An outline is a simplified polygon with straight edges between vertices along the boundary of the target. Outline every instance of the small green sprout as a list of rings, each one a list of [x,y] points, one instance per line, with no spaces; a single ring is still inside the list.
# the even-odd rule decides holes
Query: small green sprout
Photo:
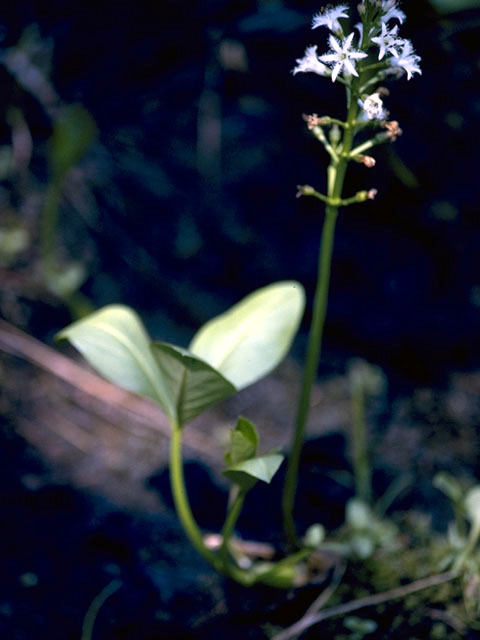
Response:
[[[226,454],[225,476],[233,485],[230,503],[222,533],[222,544],[217,554],[207,547],[190,508],[184,479],[182,459],[182,428],[195,417],[266,375],[285,357],[298,328],[304,310],[304,293],[301,285],[293,280],[271,284],[249,295],[225,313],[207,322],[194,336],[188,348],[151,340],[139,316],[130,308],[120,305],[110,305],[69,326],[58,334],[58,339],[68,339],[95,369],[106,378],[124,388],[149,398],[161,406],[171,423],[170,476],[176,510],[186,533],[199,553],[219,571],[246,585],[261,582],[285,587],[288,574],[290,586],[296,577],[295,565],[306,553],[285,558],[278,563],[255,565],[247,570],[239,566],[229,548],[230,540],[247,494],[259,480],[269,484],[284,458],[276,453],[257,455],[259,438],[255,425],[241,416],[232,432],[230,447]]]

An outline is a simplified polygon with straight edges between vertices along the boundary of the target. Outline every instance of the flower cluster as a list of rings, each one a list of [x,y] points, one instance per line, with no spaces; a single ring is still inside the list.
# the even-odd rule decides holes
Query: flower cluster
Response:
[[[397,77],[406,75],[408,80],[416,73],[421,74],[420,57],[416,54],[410,41],[398,35],[399,25],[405,21],[405,14],[400,10],[397,0],[363,0],[358,9],[361,20],[354,31],[347,35],[341,22],[350,18],[348,6],[344,4],[333,7],[329,5],[313,18],[312,29],[325,26],[331,32],[328,38],[329,50],[323,55],[317,55],[317,46],[308,47],[303,58],[297,59],[293,73],[304,72],[312,72],[330,77],[334,83],[338,78],[345,84],[350,84],[352,76],[359,76],[359,61],[374,55],[377,63],[372,66],[376,71],[375,80],[380,80],[390,75]],[[370,79],[369,84],[375,82]]]
[[[293,73],[308,72],[331,78],[332,82],[340,82],[346,86],[347,107],[345,120],[316,114],[304,115],[308,129],[323,146],[330,157],[327,179],[327,194],[322,194],[309,185],[300,186],[297,196],[313,196],[331,207],[338,208],[375,198],[376,190],[361,191],[351,197],[343,198],[342,193],[347,166],[350,161],[362,164],[371,170],[376,164],[376,160],[371,154],[371,150],[378,145],[395,141],[402,133],[398,122],[392,119],[382,100],[390,93],[383,83],[386,78],[406,76],[409,81],[416,73],[421,74],[420,59],[409,40],[398,34],[407,17],[400,8],[398,0],[363,0],[356,6],[361,20],[356,25],[352,19],[353,30],[347,30],[351,14],[347,4],[329,5],[313,17],[312,30],[323,26],[328,30],[327,37],[329,48],[325,53],[319,55],[317,45],[307,47],[303,58],[297,59]]]

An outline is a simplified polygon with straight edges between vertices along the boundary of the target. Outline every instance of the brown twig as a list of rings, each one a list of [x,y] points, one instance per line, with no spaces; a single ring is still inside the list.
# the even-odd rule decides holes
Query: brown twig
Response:
[[[446,572],[440,574],[421,579],[404,586],[398,587],[385,592],[362,598],[333,607],[313,615],[306,615],[294,624],[273,637],[272,640],[291,640],[298,637],[302,633],[309,628],[327,619],[352,612],[364,608],[381,604],[391,600],[400,599],[424,589],[434,587],[457,578],[459,574],[452,572]]]
[[[304,617],[305,617],[317,614],[327,603],[330,599],[340,583],[346,570],[346,565],[337,561],[331,582],[313,602],[307,610]]]
[[[56,351],[1,319],[0,322],[0,350],[19,358],[26,360],[66,382],[84,393],[121,406],[132,411],[151,417],[158,411],[155,406],[136,395],[111,384],[75,362],[66,356]],[[152,426],[169,435],[169,430],[165,420],[165,425],[156,421]]]
[[[460,620],[446,611],[435,609],[427,609],[426,613],[434,620],[438,620],[446,624],[456,631],[460,635],[464,635],[466,630],[466,625]]]
[[[153,430],[168,438],[170,437],[170,428],[167,420],[161,409],[151,401],[110,383],[69,358],[44,344],[0,318],[0,350],[10,355],[27,361],[71,385],[75,389],[97,400],[102,404],[116,407],[123,412],[136,415]],[[202,436],[191,429],[185,433],[185,443],[189,448],[210,459],[212,457],[211,446]]]

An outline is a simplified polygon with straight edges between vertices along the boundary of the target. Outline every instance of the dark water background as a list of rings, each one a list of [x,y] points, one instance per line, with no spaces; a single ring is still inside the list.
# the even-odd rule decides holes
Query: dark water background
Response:
[[[98,124],[99,140],[90,153],[91,181],[97,212],[86,233],[83,223],[64,213],[63,233],[71,254],[80,254],[85,232],[95,248],[89,266],[91,275],[84,288],[98,306],[115,300],[137,307],[156,337],[187,343],[196,327],[255,288],[279,279],[298,278],[313,295],[322,212],[318,202],[295,199],[296,184],[311,183],[323,190],[327,155],[306,130],[300,114],[315,112],[343,117],[343,88],[313,74],[291,75],[290,71],[309,43],[325,46],[325,33],[310,30],[310,18],[321,7],[310,1],[166,1],[161,2],[18,2],[4,8],[5,47],[16,43],[26,25],[38,24],[42,38],[53,38],[52,81],[64,101],[84,103]],[[343,210],[338,221],[323,371],[342,370],[348,356],[362,356],[386,368],[391,379],[400,382],[441,382],[449,370],[477,367],[480,361],[479,319],[480,309],[480,233],[477,146],[479,137],[479,10],[469,10],[441,18],[426,0],[402,3],[408,18],[400,33],[411,38],[422,60],[423,76],[391,83],[387,106],[405,133],[394,145],[376,150],[376,168],[352,167],[345,193],[374,186],[380,190],[376,202]],[[49,136],[49,124],[30,103],[30,124],[35,140],[41,142]],[[38,153],[36,169],[40,179],[46,168]],[[310,321],[308,310],[303,325],[304,334]]]

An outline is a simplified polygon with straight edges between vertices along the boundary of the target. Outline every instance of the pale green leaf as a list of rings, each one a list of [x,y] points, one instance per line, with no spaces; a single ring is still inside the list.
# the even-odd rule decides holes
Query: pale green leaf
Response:
[[[377,630],[378,626],[377,622],[371,619],[359,618],[355,616],[348,616],[344,618],[343,623],[347,629],[354,632],[356,637],[363,638]]]
[[[58,339],[68,339],[97,371],[110,381],[124,388],[150,398],[162,406],[169,417],[175,418],[175,407],[169,396],[169,391],[150,348],[150,339],[138,315],[128,307],[119,305],[110,305],[67,327],[58,334]]]
[[[465,506],[469,520],[471,521],[471,523],[478,526],[480,523],[480,485],[476,485],[471,489],[468,492],[465,498]]]
[[[303,541],[304,545],[309,548],[314,549],[318,548],[324,540],[326,536],[326,530],[322,524],[317,523],[309,527],[305,533]]]
[[[261,583],[272,587],[286,589],[294,586],[298,571],[296,565],[284,564],[280,562],[260,562],[252,567],[252,572],[256,573],[256,578],[255,583]]]
[[[258,479],[269,484],[278,470],[285,456],[277,454],[270,454],[264,456],[253,458],[228,467],[224,472],[229,480],[245,489],[249,489]]]
[[[47,269],[45,275],[46,285],[51,292],[61,298],[66,298],[71,295],[74,291],[78,290],[87,277],[87,272],[84,264],[80,262],[72,262],[53,269]]]
[[[461,485],[455,477],[445,472],[438,472],[433,479],[433,486],[441,491],[455,504],[460,504],[463,498],[463,490]]]
[[[218,403],[235,393],[236,388],[218,372],[208,364],[183,349],[166,343],[154,342],[152,348],[154,356],[168,390],[169,397],[175,408],[177,420],[181,426],[198,415],[208,408]]]
[[[360,530],[368,530],[373,523],[372,513],[370,507],[360,499],[352,498],[347,502],[346,507],[345,520],[353,529]]]
[[[258,433],[253,423],[243,417],[239,417],[236,425],[231,434],[231,446],[225,455],[226,463],[231,466],[254,457],[256,455],[259,439]]]
[[[285,357],[298,328],[303,313],[305,298],[303,287],[295,281],[286,281],[272,284],[256,291],[246,297],[226,312],[206,323],[195,335],[189,347],[190,351],[219,371],[239,389],[246,387],[267,374]]]

